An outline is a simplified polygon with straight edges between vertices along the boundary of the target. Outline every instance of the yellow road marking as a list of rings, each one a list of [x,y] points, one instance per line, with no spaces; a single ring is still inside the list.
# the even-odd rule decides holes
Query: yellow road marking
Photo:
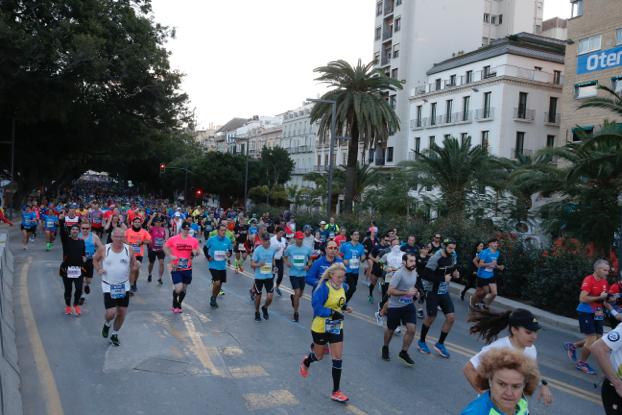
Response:
[[[24,319],[25,326],[32,349],[35,363],[40,376],[41,385],[43,389],[46,399],[45,400],[48,415],[64,415],[60,397],[46,353],[40,337],[30,302],[28,290],[28,272],[33,258],[29,256],[21,271],[19,288],[20,296],[20,303]]]
[[[547,378],[551,387],[558,390],[586,400],[601,405],[601,398],[598,394],[581,389],[577,387],[561,381],[549,378]],[[446,347],[453,352],[454,352],[469,358],[473,356],[478,352],[457,344],[446,342]],[[356,311],[352,311],[351,316],[353,317],[376,326],[376,322],[370,317]],[[241,274],[248,278],[254,279],[253,275],[245,271]],[[291,293],[293,293],[293,290],[287,287],[282,286],[281,290]],[[307,294],[303,294],[304,299],[311,301],[311,297]],[[435,337],[429,335],[426,337],[433,341],[439,340]],[[230,267],[230,269],[235,270]]]
[[[275,390],[264,393],[252,393],[244,394],[243,396],[246,401],[246,404],[249,410],[261,410],[281,406],[291,406],[298,405],[299,402],[292,393],[284,389],[282,390]]]
[[[211,358],[209,350],[203,342],[200,335],[196,329],[192,320],[191,316],[183,313],[182,318],[190,337],[193,346],[193,350],[196,355],[205,368],[209,370],[212,375],[224,377],[226,375],[221,370],[216,367]]]
[[[368,414],[359,408],[353,405],[348,403],[346,406],[346,410],[356,415],[366,415]]]
[[[268,374],[262,366],[256,365],[252,365],[250,366],[236,367],[228,369],[231,374],[233,378],[250,378],[268,376]]]

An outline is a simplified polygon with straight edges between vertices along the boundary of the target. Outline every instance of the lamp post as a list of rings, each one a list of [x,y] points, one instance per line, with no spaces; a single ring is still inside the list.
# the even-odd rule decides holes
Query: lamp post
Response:
[[[333,156],[334,152],[334,148],[336,137],[336,110],[337,104],[336,100],[324,99],[307,99],[308,102],[331,104],[332,105],[331,128],[331,135],[329,153],[329,166],[327,186],[327,216],[331,216],[332,196],[332,186],[334,167]]]

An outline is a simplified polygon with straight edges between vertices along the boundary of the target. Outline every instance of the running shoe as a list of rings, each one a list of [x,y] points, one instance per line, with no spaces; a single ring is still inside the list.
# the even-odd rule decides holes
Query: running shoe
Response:
[[[268,320],[269,318],[268,308],[264,306],[261,307],[261,308],[264,320]]]
[[[346,402],[350,399],[347,396],[340,391],[336,391],[331,394],[331,399],[338,402]]]
[[[90,285],[85,285],[84,288],[84,293],[88,295],[89,293],[90,295]]]
[[[575,363],[577,363],[576,348],[572,342],[564,342],[563,344],[563,348],[567,353],[569,359]]]
[[[157,281],[159,285],[163,285],[163,282],[161,278],[157,280]]]
[[[216,297],[211,297],[210,300],[210,306],[213,308],[218,308],[218,305],[216,301]]]
[[[407,351],[401,350],[398,356],[401,361],[405,364],[410,367],[414,366],[415,363],[409,355]]]
[[[435,343],[433,347],[436,352],[442,357],[447,359],[450,357],[450,353],[449,353],[443,343]]]
[[[113,334],[112,336],[111,334],[110,340],[111,344],[118,347],[120,344],[117,334]]]
[[[299,371],[300,375],[304,378],[307,378],[309,373],[308,372],[309,368],[304,364],[305,359],[306,361],[306,355],[302,360],[299,366]]]
[[[379,313],[378,311],[374,313],[374,315],[376,320],[376,324],[381,327],[383,326],[384,321],[383,316],[380,315],[380,311]]]
[[[102,330],[102,337],[107,338],[108,338],[110,328],[111,327],[105,324],[104,323]]]
[[[261,320],[261,316],[259,312],[255,312],[255,321],[260,322]]]
[[[224,296],[225,295],[225,291],[221,289],[220,290],[218,295],[220,296]]]
[[[79,301],[79,305],[83,305],[85,302],[85,298],[83,297],[81,297]]]
[[[132,285],[131,288],[131,292],[136,292],[137,290],[137,285],[135,284],[136,285]]]
[[[419,319],[423,319],[424,317],[424,313],[423,309],[418,309],[417,312],[417,316]]]
[[[298,323],[299,321],[299,314],[298,312],[294,312],[293,316],[293,320],[291,321]]]
[[[381,355],[382,359],[386,361],[390,361],[389,350],[388,346],[384,346],[384,344],[381,349]]]
[[[596,375],[596,372],[591,368],[587,362],[583,362],[579,361],[576,365],[576,369],[583,372],[584,373],[590,375]]]
[[[431,352],[426,342],[419,340],[417,343],[417,347],[418,351],[424,354],[430,354]]]
[[[70,306],[66,306],[64,311],[65,315],[71,315],[72,313],[71,307]]]
[[[394,331],[394,335],[399,336],[401,335],[402,331],[402,330],[401,326],[398,326]]]
[[[368,302],[371,304],[373,304],[374,300],[373,296],[369,295],[371,296],[368,296]]]
[[[73,309],[76,315],[79,316],[81,315],[81,310],[79,305],[77,305],[73,307]]]
[[[147,281],[150,282],[152,281],[152,275],[150,274],[149,273]]]
[[[277,295],[282,296],[282,293],[279,287],[277,286],[275,289],[275,290],[277,294]]]

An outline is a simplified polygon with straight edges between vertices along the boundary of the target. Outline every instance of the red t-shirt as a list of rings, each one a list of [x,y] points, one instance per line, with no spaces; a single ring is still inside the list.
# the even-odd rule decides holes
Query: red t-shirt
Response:
[[[346,236],[340,234],[336,236],[335,239],[334,239],[338,246],[339,248],[341,244],[347,240]]]
[[[589,296],[600,296],[603,292],[607,292],[609,287],[608,283],[606,279],[597,280],[592,273],[583,279],[581,287],[581,291],[587,292]],[[586,304],[593,310],[595,310],[603,305],[603,301],[596,301]]]

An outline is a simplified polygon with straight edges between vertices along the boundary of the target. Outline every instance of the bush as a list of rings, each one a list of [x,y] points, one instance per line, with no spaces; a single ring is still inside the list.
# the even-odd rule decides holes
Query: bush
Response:
[[[502,233],[497,235],[500,243],[500,263],[504,265],[505,269],[499,275],[498,281],[499,293],[504,296],[515,299],[526,299],[526,289],[528,281],[528,277],[532,272],[538,259],[542,255],[542,251],[529,248],[525,244],[522,239],[515,234],[509,233]]]

